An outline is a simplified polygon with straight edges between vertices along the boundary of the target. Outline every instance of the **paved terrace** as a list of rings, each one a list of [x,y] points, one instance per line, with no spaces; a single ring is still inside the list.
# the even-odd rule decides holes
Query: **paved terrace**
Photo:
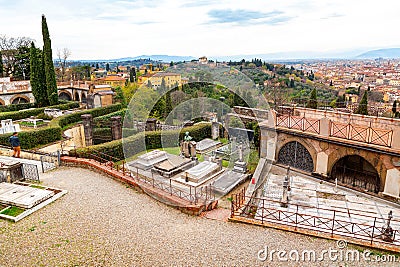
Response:
[[[398,266],[390,263],[381,264],[372,262],[334,262],[330,261],[318,262],[277,262],[261,262],[257,260],[257,252],[267,246],[271,250],[307,250],[314,249],[319,253],[330,248],[337,248],[333,241],[250,225],[238,224],[186,215],[177,210],[162,204],[142,194],[123,184],[103,175],[86,169],[62,167],[54,171],[42,175],[43,185],[66,189],[69,193],[57,201],[17,223],[0,220],[0,266]]]

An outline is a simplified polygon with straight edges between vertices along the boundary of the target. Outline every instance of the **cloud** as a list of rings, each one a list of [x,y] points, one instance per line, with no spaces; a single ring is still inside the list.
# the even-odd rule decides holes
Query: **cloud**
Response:
[[[269,12],[263,12],[240,9],[235,10],[227,9],[215,9],[209,11],[208,15],[211,19],[207,24],[216,24],[229,23],[238,25],[261,24],[274,25],[289,21],[294,17],[282,16],[284,12],[278,10]]]
[[[180,7],[187,8],[198,7],[211,5],[216,3],[215,2],[214,0],[198,0],[196,1],[190,1],[186,3],[181,5]]]
[[[326,19],[337,18],[346,16],[344,14],[336,13],[330,13],[332,14],[328,14],[327,16],[320,18],[322,19]]]

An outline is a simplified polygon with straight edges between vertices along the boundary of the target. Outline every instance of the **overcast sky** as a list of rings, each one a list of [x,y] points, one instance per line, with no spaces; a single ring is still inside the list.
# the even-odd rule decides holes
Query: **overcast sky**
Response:
[[[400,47],[400,35],[398,31],[400,24],[400,1],[390,0],[263,0],[235,0],[231,1],[189,0],[180,1],[176,0],[78,0],[49,1],[21,0],[0,0],[0,33],[15,37],[26,36],[35,39],[37,44],[41,46],[41,13],[46,15],[52,42],[53,51],[66,47],[71,50],[73,59],[105,59],[154,54],[162,54],[188,56],[214,56],[256,54],[297,51],[337,52],[349,50]]]

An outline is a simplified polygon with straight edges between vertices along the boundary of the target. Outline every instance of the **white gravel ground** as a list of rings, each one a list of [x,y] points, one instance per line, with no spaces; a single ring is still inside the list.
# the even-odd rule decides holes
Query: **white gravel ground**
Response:
[[[0,220],[0,266],[399,266],[393,263],[375,264],[364,262],[335,262],[329,261],[309,263],[291,261],[287,262],[269,261],[262,262],[257,259],[257,252],[267,245],[270,250],[306,250],[315,249],[318,253],[325,249],[336,248],[336,242],[272,229],[248,225],[218,221],[186,215],[155,200],[103,175],[84,169],[64,167],[46,174],[42,178],[44,184],[68,190],[68,194],[50,205],[17,223]]]

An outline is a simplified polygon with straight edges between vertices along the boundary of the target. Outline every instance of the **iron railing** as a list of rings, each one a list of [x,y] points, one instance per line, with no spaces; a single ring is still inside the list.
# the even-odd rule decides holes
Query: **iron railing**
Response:
[[[330,121],[330,136],[345,139],[371,144],[388,147],[391,147],[393,134],[393,130],[376,129],[369,126],[364,126],[354,125],[349,123],[347,124]]]
[[[301,130],[299,131],[314,133],[319,134],[320,132],[320,120],[301,117],[289,115],[278,115],[276,118],[276,126],[278,127],[282,127],[290,129]]]
[[[361,211],[351,210],[339,210],[318,208],[318,212],[326,214],[326,216],[319,216],[312,214],[308,214],[303,210],[310,209],[316,209],[315,207],[306,205],[290,204],[290,210],[281,206],[281,202],[275,200],[264,198],[258,198],[245,196],[245,190],[232,196],[231,209],[231,218],[245,218],[248,222],[249,220],[262,225],[267,223],[278,226],[282,226],[286,229],[288,227],[294,227],[294,230],[300,229],[308,232],[323,233],[328,234],[328,236],[340,236],[344,238],[355,239],[370,243],[371,245],[378,243],[396,247],[400,245],[400,232],[397,228],[392,230],[388,236],[387,225],[387,219],[367,215]],[[365,222],[357,222],[353,219],[346,220],[345,215],[349,216],[349,212],[355,216],[362,217]],[[400,225],[400,220],[391,219],[391,224]]]
[[[96,150],[90,148],[78,153],[76,149],[72,154],[78,157],[92,159],[109,168],[121,172],[125,176],[132,178],[140,185],[146,185],[164,192],[171,196],[174,196],[187,201],[192,204],[207,203],[215,200],[215,196],[214,191],[211,185],[194,187],[196,186],[188,186],[188,190],[183,190],[172,183],[172,179],[165,178],[164,180],[156,179],[153,175],[149,177],[140,173],[138,168],[136,168],[136,172],[132,172],[130,169],[126,168],[126,163],[125,159],[120,159]]]

